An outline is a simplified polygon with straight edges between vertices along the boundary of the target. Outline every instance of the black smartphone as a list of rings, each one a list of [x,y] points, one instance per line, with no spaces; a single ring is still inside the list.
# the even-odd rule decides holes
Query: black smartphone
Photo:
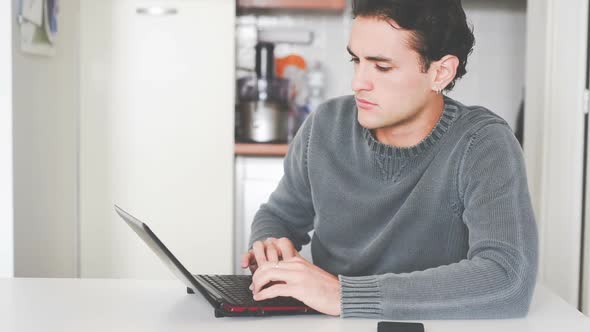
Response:
[[[382,321],[377,324],[378,332],[424,332],[424,327],[422,323],[404,322],[394,322]]]

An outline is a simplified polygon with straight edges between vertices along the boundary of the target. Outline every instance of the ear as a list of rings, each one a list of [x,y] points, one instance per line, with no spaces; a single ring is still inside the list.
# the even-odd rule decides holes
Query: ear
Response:
[[[432,77],[432,90],[439,92],[441,91],[455,78],[459,61],[457,57],[453,55],[447,55],[442,58],[436,62],[432,63],[431,68],[433,70]]]

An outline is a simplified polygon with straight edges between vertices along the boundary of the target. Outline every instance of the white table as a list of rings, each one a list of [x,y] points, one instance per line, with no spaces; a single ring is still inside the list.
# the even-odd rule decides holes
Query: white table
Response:
[[[352,332],[376,331],[377,319],[344,319],[326,316],[306,316],[243,318],[214,318],[212,307],[199,294],[189,295],[181,283],[175,280],[165,281],[87,279],[17,279],[0,279],[0,331],[163,331],[238,331],[242,332],[253,331],[307,332],[312,331],[348,331]],[[509,320],[431,321],[423,321],[426,332],[445,331],[453,332],[498,331],[506,332],[581,331],[590,332],[590,319],[542,286],[537,286],[530,313],[526,318]]]

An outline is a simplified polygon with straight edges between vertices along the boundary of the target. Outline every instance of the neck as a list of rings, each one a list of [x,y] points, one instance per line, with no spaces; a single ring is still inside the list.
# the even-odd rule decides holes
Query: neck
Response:
[[[437,95],[412,117],[402,122],[386,127],[374,129],[373,134],[378,141],[384,144],[399,147],[410,147],[416,145],[426,138],[435,126],[443,112],[444,108],[444,100],[442,95]]]

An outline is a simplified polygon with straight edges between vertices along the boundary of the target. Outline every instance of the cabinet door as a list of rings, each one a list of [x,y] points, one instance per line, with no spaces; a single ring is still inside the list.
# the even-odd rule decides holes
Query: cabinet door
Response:
[[[242,273],[249,274],[248,270],[243,271],[240,267],[240,260],[241,256],[248,248],[248,244],[250,236],[251,225],[255,215],[262,204],[266,203],[272,193],[278,185],[283,175],[283,158],[239,157],[236,160],[236,234],[235,238],[236,258],[236,273]],[[300,254],[311,262],[311,256],[310,245],[308,244],[301,249]]]
[[[148,224],[179,260],[193,273],[230,273],[232,269],[233,145],[234,36],[235,2],[230,0],[162,1],[113,0],[107,1],[83,0],[82,4],[81,27],[82,94],[80,176],[80,218],[81,276],[103,278],[169,278],[173,277],[148,248],[114,212],[113,203],[118,205]]]

